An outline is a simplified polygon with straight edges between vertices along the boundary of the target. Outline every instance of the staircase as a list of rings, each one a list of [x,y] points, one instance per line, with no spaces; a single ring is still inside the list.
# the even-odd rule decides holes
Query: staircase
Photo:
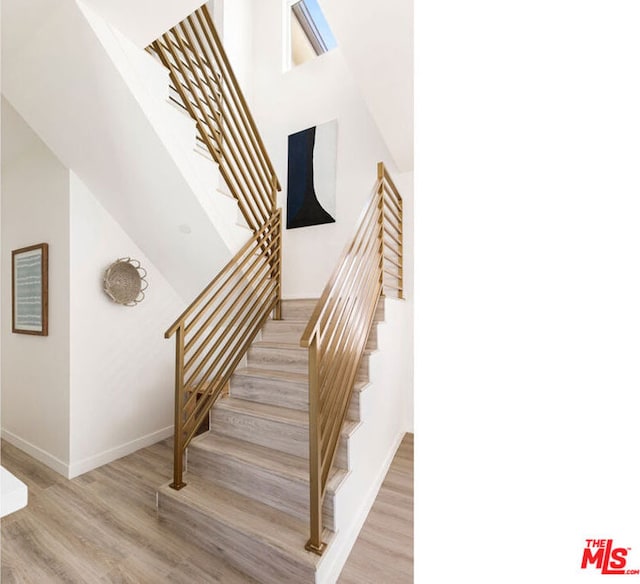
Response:
[[[272,584],[316,582],[316,573],[323,558],[304,549],[309,534],[309,466],[308,351],[300,347],[299,341],[317,300],[282,300],[282,320],[269,320],[247,353],[246,366],[237,369],[231,378],[229,395],[219,399],[210,413],[210,431],[195,438],[188,449],[184,488],[175,491],[168,482],[158,490],[159,516],[207,551],[219,555],[261,583]],[[350,471],[349,445],[361,422],[359,404],[361,393],[367,390],[369,375],[369,355],[377,349],[375,325],[368,339],[365,357],[360,366],[348,413],[348,420],[343,427],[335,465],[331,472],[323,508],[324,541],[330,544],[335,526],[336,501],[340,498],[341,487]],[[384,305],[380,302],[376,314],[377,323],[384,318]]]
[[[400,347],[398,329],[385,338],[383,318],[396,312],[383,298],[386,290],[402,298],[402,200],[380,163],[371,198],[350,245],[319,300],[281,300],[282,217],[277,205],[278,179],[205,7],[198,10],[142,51],[82,4],[69,0],[47,25],[37,29],[23,50],[34,63],[51,62],[57,74],[31,80],[41,91],[23,92],[19,67],[9,68],[8,97],[70,167],[79,170],[113,216],[157,264],[186,301],[196,298],[164,335],[176,338],[176,384],[174,480],[160,487],[157,494],[159,517],[194,545],[220,555],[261,583],[317,584],[335,580],[402,435],[394,424],[399,408],[391,393],[398,385],[392,362]],[[75,96],[73,79],[94,76],[102,80]],[[383,362],[377,349],[386,339],[388,360]],[[93,140],[98,122],[105,140]],[[124,160],[114,160],[113,144]],[[75,69],[58,65],[75,62]]]

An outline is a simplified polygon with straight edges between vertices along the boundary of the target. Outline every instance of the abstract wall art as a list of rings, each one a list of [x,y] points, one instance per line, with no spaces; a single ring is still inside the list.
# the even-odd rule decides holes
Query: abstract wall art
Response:
[[[287,214],[286,227],[289,229],[336,222],[336,172],[337,138],[337,119],[333,121],[297,132],[288,136],[288,172],[287,195]]]

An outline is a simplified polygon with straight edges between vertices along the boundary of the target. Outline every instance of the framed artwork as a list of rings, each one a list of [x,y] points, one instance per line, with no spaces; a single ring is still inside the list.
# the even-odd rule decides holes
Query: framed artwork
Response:
[[[16,333],[47,336],[48,332],[48,244],[42,243],[12,251],[12,332]]]
[[[336,212],[336,168],[337,146],[337,120],[309,128],[288,136],[288,167],[286,228],[290,229],[335,222]]]

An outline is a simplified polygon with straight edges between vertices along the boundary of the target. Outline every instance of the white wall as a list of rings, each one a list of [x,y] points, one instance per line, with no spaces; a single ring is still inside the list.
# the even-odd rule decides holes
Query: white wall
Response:
[[[184,303],[148,259],[100,204],[79,178],[71,173],[71,328],[71,417],[70,476],[74,476],[171,435],[173,419],[174,340],[165,340],[163,334],[184,308]],[[106,269],[113,261],[123,257],[131,257],[138,260],[147,271],[149,287],[144,300],[134,307],[127,307],[114,303],[102,290],[102,278]]]
[[[203,4],[205,0],[181,0],[177,2],[173,0],[84,0],[86,4],[90,6],[104,18],[139,46],[143,48]]]
[[[332,584],[336,581],[372,505],[405,432],[412,431],[411,399],[407,391],[412,385],[412,370],[397,364],[405,362],[406,354],[412,352],[412,338],[406,334],[413,318],[410,304],[396,299],[384,300],[385,320],[377,325],[378,350],[370,355],[369,373],[370,383],[360,393],[360,424],[349,441],[350,472],[338,491],[335,502],[336,530],[335,539],[323,558],[316,580],[317,584]]]
[[[253,37],[252,0],[214,0],[215,14],[220,15],[216,21],[216,27],[221,37],[225,51],[243,92],[246,98],[250,99],[252,92],[252,43]]]
[[[407,431],[414,432],[414,391],[415,347],[421,338],[428,334],[426,330],[415,326],[415,304],[420,301],[415,293],[415,267],[417,262],[416,255],[421,259],[425,249],[417,250],[415,243],[415,228],[416,224],[414,200],[413,196],[403,196],[404,223],[403,243],[404,257],[404,288],[405,298],[403,302],[407,307],[394,310],[394,302],[389,306],[391,318],[397,314],[402,315],[402,339],[398,341],[403,350],[398,354],[402,366],[405,418]],[[407,195],[414,193],[414,172],[408,172],[394,176],[394,182],[401,194]]]
[[[254,58],[254,74],[252,107],[259,127],[283,187],[278,203],[286,213],[287,140],[288,134],[334,119],[338,121],[337,170],[337,223],[284,231],[283,240],[284,254],[283,287],[285,297],[315,297],[319,296],[355,226],[376,179],[376,162],[384,161],[392,175],[398,175],[391,156],[371,116],[339,48],[293,69],[283,73],[283,32],[285,24],[281,0],[255,0],[254,5],[253,54]],[[404,198],[412,197],[412,192],[402,192]]]
[[[29,30],[22,46],[3,51],[3,95],[31,126],[65,166],[76,173],[171,282],[188,304],[226,263],[231,255],[229,246],[213,223],[199,191],[194,191],[193,181],[185,176],[183,163],[168,148],[164,140],[167,133],[174,133],[178,142],[186,132],[195,145],[194,122],[166,103],[162,96],[152,99],[140,79],[136,86],[131,83],[135,65],[124,52],[112,30],[101,18],[75,0],[56,0],[57,10],[40,28]],[[20,11],[21,0],[4,0],[11,8],[12,21],[3,25],[22,27],[29,18],[26,6]],[[150,62],[149,67],[163,73],[161,64]],[[187,237],[181,229],[185,224],[191,229]],[[158,106],[145,107],[152,100]],[[148,78],[157,76],[149,71]]]
[[[2,383],[2,436],[59,472],[63,472],[69,460],[69,214],[69,172],[29,128],[7,102],[2,99],[2,239],[2,353],[1,357]],[[11,333],[11,250],[43,242],[49,243],[49,335],[45,337]]]
[[[397,165],[404,172],[413,170],[413,102],[413,79],[414,75],[413,58],[413,0],[368,0],[365,9],[361,2],[350,0],[320,0],[320,4],[368,106],[390,149]]]
[[[5,324],[2,331],[2,436],[63,475],[73,477],[172,434],[174,359],[174,343],[162,335],[183,309],[185,303],[74,173],[65,168],[4,99],[2,103],[2,319]],[[41,242],[49,243],[49,337],[11,334],[10,250]],[[119,257],[134,257],[147,269],[149,286],[144,301],[132,308],[116,305],[102,290],[103,271]]]

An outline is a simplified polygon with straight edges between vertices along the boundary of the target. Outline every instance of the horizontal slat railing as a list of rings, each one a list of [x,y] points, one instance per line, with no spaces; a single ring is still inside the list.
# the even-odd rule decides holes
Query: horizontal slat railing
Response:
[[[281,188],[255,123],[221,43],[206,5],[200,8],[151,44],[147,50],[158,57],[169,71],[172,90],[178,95],[174,98],[194,119],[198,133],[198,138],[218,165],[221,173],[231,193],[237,201],[241,212],[249,227],[255,232],[274,212],[276,205],[276,192]]]
[[[309,550],[322,555],[326,546],[322,539],[322,506],[329,477],[360,364],[381,296],[391,294],[403,297],[403,222],[402,198],[383,164],[378,163],[378,176],[371,197],[360,218],[354,237],[346,248],[317,305],[301,339],[301,346],[309,349],[309,402],[310,504],[310,539],[305,546]]]
[[[185,450],[202,425],[215,401],[225,392],[231,376],[269,315],[280,318],[281,276],[281,210],[277,209],[276,196],[281,187],[254,121],[206,7],[202,6],[146,48],[169,69],[170,97],[195,120],[198,141],[206,147],[253,234],[251,238],[165,333],[165,338],[176,336],[174,465],[173,488],[182,488]]]
[[[165,338],[176,337],[176,387],[174,447],[174,479],[171,486],[178,489],[185,485],[183,480],[184,452],[207,416],[216,399],[225,392],[229,379],[256,336],[280,300],[281,214],[279,209],[234,257],[165,333]]]

